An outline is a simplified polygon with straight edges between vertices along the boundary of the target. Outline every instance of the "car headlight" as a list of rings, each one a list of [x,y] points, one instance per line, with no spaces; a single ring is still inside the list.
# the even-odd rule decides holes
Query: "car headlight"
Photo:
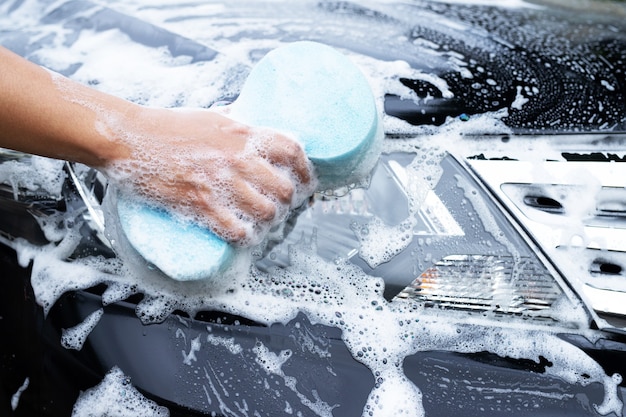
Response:
[[[477,255],[448,255],[436,262],[427,269],[406,288],[397,295],[395,299],[413,299],[447,308],[464,309],[471,311],[491,311],[495,313],[506,313],[539,318],[550,315],[549,311],[562,294],[561,290],[549,272],[531,257],[515,258],[511,256]]]
[[[340,199],[318,195],[316,203],[299,217],[293,230],[284,243],[273,246],[269,254],[258,261],[262,269],[269,269],[273,264],[284,265],[288,262],[286,245],[293,244],[306,235],[315,235],[318,253],[328,259],[347,258],[371,275],[383,277],[385,281],[385,297],[394,302],[419,303],[426,307],[458,311],[484,319],[520,320],[529,323],[554,324],[575,328],[589,325],[589,318],[575,293],[548,260],[463,163],[452,155],[444,153],[427,160],[413,154],[392,153],[383,155],[367,189],[356,189]]]

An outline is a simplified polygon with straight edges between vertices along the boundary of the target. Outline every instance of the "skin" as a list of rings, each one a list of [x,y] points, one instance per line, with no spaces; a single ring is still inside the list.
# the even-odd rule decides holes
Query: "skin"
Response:
[[[230,242],[244,244],[253,242],[251,229],[264,229],[280,220],[292,204],[295,188],[310,185],[312,178],[311,166],[301,147],[291,137],[266,129],[259,129],[236,122],[226,116],[227,111],[165,109],[144,107],[90,88],[48,71],[0,46],[0,147],[53,158],[70,160],[91,166],[102,171],[125,192],[144,197],[193,217]]]

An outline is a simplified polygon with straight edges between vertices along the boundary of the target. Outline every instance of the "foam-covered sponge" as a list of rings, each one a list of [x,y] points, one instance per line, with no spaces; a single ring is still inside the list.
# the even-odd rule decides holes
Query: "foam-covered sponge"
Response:
[[[251,71],[237,99],[230,105],[228,116],[247,125],[268,127],[290,133],[301,143],[315,167],[320,189],[327,189],[351,183],[368,173],[376,162],[382,136],[382,129],[372,92],[366,79],[357,67],[345,56],[329,46],[313,42],[296,42],[269,52]],[[180,221],[166,211],[131,201],[119,196],[117,204],[120,225],[128,241],[142,257],[173,279],[183,281],[209,278],[227,266],[236,251],[208,229]]]

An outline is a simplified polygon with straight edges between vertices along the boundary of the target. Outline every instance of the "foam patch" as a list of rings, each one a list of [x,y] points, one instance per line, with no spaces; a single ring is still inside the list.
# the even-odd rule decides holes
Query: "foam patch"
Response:
[[[239,96],[227,109],[227,116],[251,126],[267,127],[289,133],[299,141],[315,167],[320,189],[328,189],[352,183],[367,175],[378,159],[383,134],[379,116],[371,89],[364,75],[348,58],[331,47],[313,42],[297,42],[271,51],[252,69]],[[121,227],[129,242],[143,258],[173,279],[183,281],[204,279],[215,275],[227,266],[236,252],[230,245],[205,228],[183,222],[163,210],[130,201],[123,196],[119,196],[117,208]]]

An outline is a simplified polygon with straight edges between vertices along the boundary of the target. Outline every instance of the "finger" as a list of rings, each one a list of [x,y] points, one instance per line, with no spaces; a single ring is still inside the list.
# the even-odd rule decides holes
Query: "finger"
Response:
[[[234,182],[235,192],[233,196],[235,205],[243,214],[256,221],[267,222],[272,222],[275,218],[278,211],[277,206],[278,202],[274,199],[261,192],[243,179],[237,178]]]
[[[229,242],[239,244],[245,244],[251,238],[251,234],[249,222],[247,222],[236,215],[234,210],[226,205],[215,201],[208,195],[196,199],[195,208],[207,222],[210,229],[221,238]]]
[[[255,159],[253,160],[245,160],[239,161],[236,168],[239,174],[237,177],[246,181],[259,193],[284,204],[290,204],[295,190],[295,186],[289,176],[278,168],[273,166],[267,161],[263,159]]]
[[[312,166],[300,144],[293,139],[281,134],[274,134],[272,138],[266,143],[265,156],[270,163],[280,165],[289,168],[295,175],[299,182],[307,185],[311,180],[312,172]]]

